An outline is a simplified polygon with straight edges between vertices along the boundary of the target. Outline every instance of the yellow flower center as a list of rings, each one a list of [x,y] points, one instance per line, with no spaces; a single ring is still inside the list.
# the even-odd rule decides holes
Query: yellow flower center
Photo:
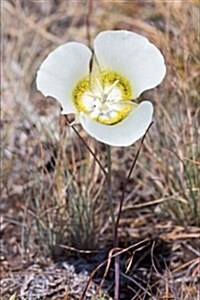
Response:
[[[113,71],[102,71],[98,74],[98,78],[93,78],[89,75],[80,80],[76,86],[73,91],[73,100],[78,111],[83,112],[89,115],[92,119],[96,121],[104,124],[111,125],[115,124],[123,120],[132,110],[136,105],[130,100],[133,98],[133,94],[130,83],[125,77],[118,73]]]

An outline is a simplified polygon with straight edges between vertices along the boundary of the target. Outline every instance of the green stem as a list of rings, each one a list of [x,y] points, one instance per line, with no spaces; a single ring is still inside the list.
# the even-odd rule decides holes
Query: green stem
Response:
[[[107,194],[109,207],[112,221],[113,231],[114,236],[115,234],[115,221],[114,210],[112,198],[112,169],[111,154],[111,150],[110,146],[106,144],[107,160],[108,165],[107,176]]]
[[[99,166],[100,168],[103,172],[106,178],[107,178],[107,173],[100,161],[96,155],[89,146],[84,139],[84,137],[83,139],[79,132],[75,127],[74,125],[70,124],[69,120],[68,119],[67,115],[65,115],[65,117],[69,126],[71,127],[83,143],[86,147],[95,160]]]

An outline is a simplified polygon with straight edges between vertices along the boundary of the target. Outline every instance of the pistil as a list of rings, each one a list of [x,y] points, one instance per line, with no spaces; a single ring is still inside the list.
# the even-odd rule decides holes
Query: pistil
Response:
[[[132,95],[130,85],[128,81],[124,77],[117,73],[110,71],[103,71],[99,74],[99,78],[93,78],[93,85],[91,85],[90,77],[83,79],[76,87],[74,91],[74,99],[78,109],[86,114],[90,115],[91,119],[104,124],[110,125],[115,124],[119,122],[125,118],[133,108],[133,104],[130,100]],[[86,85],[88,87],[86,90]]]

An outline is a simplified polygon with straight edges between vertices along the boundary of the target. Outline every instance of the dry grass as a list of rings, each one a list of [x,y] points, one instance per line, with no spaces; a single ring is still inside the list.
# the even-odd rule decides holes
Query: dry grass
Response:
[[[1,2],[2,18],[2,80],[1,93],[3,101],[1,120],[2,134],[1,138],[2,164],[1,180],[2,192],[1,202],[2,208],[1,228],[2,240],[1,249],[2,275],[5,279],[22,260],[33,261],[33,258],[43,255],[59,260],[63,254],[60,244],[78,249],[102,250],[110,244],[111,236],[111,222],[106,201],[105,180],[102,172],[75,133],[66,125],[65,120],[61,117],[58,103],[52,99],[45,99],[36,89],[35,83],[36,71],[47,54],[62,43],[72,40],[88,43],[99,32],[106,29],[126,29],[135,31],[146,36],[160,48],[165,57],[167,66],[167,75],[161,86],[144,94],[141,98],[151,99],[155,107],[155,121],[145,142],[133,176],[128,185],[119,230],[124,248],[138,240],[160,238],[171,247],[170,263],[162,274],[153,263],[151,267],[156,276],[154,283],[157,288],[155,293],[153,283],[147,288],[159,299],[197,300],[199,296],[197,286],[198,269],[200,212],[200,178],[199,123],[200,117],[198,89],[199,85],[199,6],[197,1],[91,1],[94,10],[89,9],[88,1],[19,1],[5,0]],[[130,167],[138,145],[134,145],[128,149],[112,148],[113,166],[113,183],[116,213],[121,193],[121,184]],[[81,134],[106,167],[106,158],[104,146],[97,143],[89,137],[80,129]],[[144,299],[144,290],[142,297],[136,290],[134,299]]]

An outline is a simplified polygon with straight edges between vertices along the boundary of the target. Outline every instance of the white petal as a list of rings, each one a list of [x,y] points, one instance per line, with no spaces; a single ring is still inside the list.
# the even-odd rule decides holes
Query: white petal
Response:
[[[98,122],[92,121],[87,115],[80,113],[80,121],[84,129],[93,137],[99,141],[113,146],[128,146],[132,144],[144,135],[146,131],[152,120],[153,109],[153,105],[148,101],[144,101],[136,107],[129,115],[129,116],[122,121],[114,125],[105,125]]]
[[[105,31],[98,34],[94,42],[94,48],[98,63],[102,69],[107,69],[117,71],[126,77],[130,82],[133,89],[133,96],[136,98],[145,90],[155,87],[161,82],[165,75],[166,69],[163,57],[159,50],[144,37],[135,33],[124,30],[117,31]]]
[[[80,79],[89,74],[89,64],[92,54],[88,47],[80,43],[70,42],[60,46],[48,55],[48,56],[44,61],[38,71],[36,80],[37,88],[46,96],[51,96],[57,99],[60,103],[63,109],[62,113],[72,113],[77,111],[75,107],[72,100],[72,92],[74,88]]]

